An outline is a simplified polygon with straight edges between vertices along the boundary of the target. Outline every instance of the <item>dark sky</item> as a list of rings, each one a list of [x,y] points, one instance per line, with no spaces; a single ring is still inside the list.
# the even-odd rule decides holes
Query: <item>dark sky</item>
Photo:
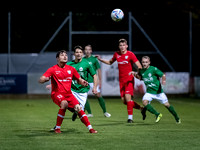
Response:
[[[146,32],[159,49],[172,65],[176,71],[189,71],[189,42],[190,38],[189,33],[189,12],[192,12],[192,58],[193,70],[192,75],[200,75],[197,64],[196,64],[198,57],[197,53],[200,48],[199,42],[200,28],[200,1],[166,1],[135,1],[118,5],[108,5],[104,3],[94,3],[82,5],[79,3],[71,5],[62,3],[50,3],[49,7],[43,4],[39,5],[35,3],[24,4],[23,7],[18,3],[17,5],[13,4],[7,6],[7,11],[2,11],[1,15],[3,27],[0,29],[2,34],[1,33],[2,44],[0,48],[0,53],[7,53],[8,49],[7,35],[8,23],[8,12],[11,12],[11,53],[38,53],[44,46],[47,42],[71,11],[73,15],[72,29],[76,31],[121,31],[128,30],[128,12],[131,12],[136,19]],[[119,38],[128,38],[128,35],[73,35],[72,42],[72,46],[81,45],[92,44],[95,51],[117,51],[117,42]],[[147,51],[156,51],[144,36],[135,24],[132,21],[132,51],[136,52]],[[46,52],[56,51],[63,49],[68,50],[69,32],[67,23],[47,48]],[[125,17],[121,22],[113,22],[110,17],[110,13],[115,8],[120,8],[124,11]],[[164,67],[166,71],[170,71],[170,70],[159,56],[160,55],[152,55],[152,63],[161,67]],[[141,58],[142,54],[137,56]]]

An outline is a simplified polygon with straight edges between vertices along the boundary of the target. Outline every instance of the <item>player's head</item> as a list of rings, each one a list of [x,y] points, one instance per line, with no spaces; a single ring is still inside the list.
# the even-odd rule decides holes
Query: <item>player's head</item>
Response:
[[[83,55],[83,48],[80,46],[78,45],[74,47],[74,55],[76,60],[78,60],[82,59]]]
[[[119,43],[119,48],[122,53],[126,51],[128,47],[127,40],[125,39],[120,39],[118,43]]]
[[[143,56],[142,59],[142,64],[143,68],[148,68],[150,65],[150,57],[148,56]]]
[[[84,51],[86,56],[91,56],[92,50],[92,46],[88,44],[88,45],[85,46]]]
[[[62,63],[66,63],[68,60],[68,56],[66,51],[65,50],[61,50],[57,52],[56,57],[57,61]]]

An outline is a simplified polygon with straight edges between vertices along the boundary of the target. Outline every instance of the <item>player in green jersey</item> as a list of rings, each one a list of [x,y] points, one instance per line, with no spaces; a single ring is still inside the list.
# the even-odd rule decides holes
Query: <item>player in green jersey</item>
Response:
[[[82,78],[87,81],[88,81],[88,77],[89,75],[93,78],[94,82],[94,85],[92,91],[95,94],[97,94],[97,80],[98,82],[97,76],[95,71],[92,67],[87,60],[83,59],[83,48],[80,46],[75,46],[74,51],[74,53],[75,59],[67,63],[69,65],[75,68],[81,77]],[[88,93],[89,89],[90,91],[90,86],[85,87],[77,83],[76,80],[72,80],[72,84],[71,89],[73,94],[78,100],[83,110],[85,109],[85,104],[87,99]],[[75,112],[72,117],[73,122],[75,120],[77,116],[76,112]]]
[[[101,86],[101,72],[100,65],[96,57],[92,55],[92,46],[90,45],[86,45],[84,50],[85,54],[85,58],[84,56],[83,59],[87,60],[91,66],[92,66],[95,71],[97,71],[98,77],[97,94],[94,95],[96,96],[103,111],[104,116],[107,117],[111,117],[111,113],[110,115],[106,110],[106,107],[105,102],[101,94],[101,90],[100,92]],[[93,115],[91,111],[90,105],[88,100],[87,99],[85,106],[85,110],[87,110],[88,114],[87,116],[89,117],[93,117]],[[93,87],[93,78],[89,73],[88,78],[88,80],[87,80],[90,86],[90,89],[94,88]]]
[[[165,74],[156,67],[152,66],[150,66],[150,57],[146,56],[143,56],[142,59],[142,64],[143,68],[137,73],[132,71],[132,72],[129,73],[132,74],[137,78],[144,81],[144,83],[146,86],[146,92],[142,99],[145,110],[146,109],[151,113],[155,115],[156,117],[156,122],[159,122],[162,116],[162,114],[156,111],[150,104],[153,99],[155,99],[165,106],[174,117],[176,121],[176,123],[181,123],[181,120],[177,114],[173,106],[171,105],[170,104],[167,97],[163,91],[162,86],[166,84],[166,78]],[[160,83],[160,79],[161,77],[162,81]]]

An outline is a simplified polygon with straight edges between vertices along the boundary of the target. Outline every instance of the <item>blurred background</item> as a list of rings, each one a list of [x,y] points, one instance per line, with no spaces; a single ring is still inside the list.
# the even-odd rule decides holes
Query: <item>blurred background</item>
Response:
[[[198,59],[199,59],[198,52],[200,48],[199,40],[200,30],[200,1],[182,1],[164,0],[159,2],[153,1],[146,1],[134,2],[118,5],[93,4],[83,5],[79,4],[75,5],[64,5],[47,7],[34,7],[30,4],[26,7],[20,7],[19,3],[7,6],[7,11],[1,10],[1,29],[0,64],[0,94],[7,94],[19,93],[24,94],[48,94],[45,88],[37,83],[38,77],[42,75],[47,69],[56,63],[55,55],[57,51],[64,49],[68,51],[70,56],[70,61],[73,57],[72,49],[75,45],[79,45],[83,46],[89,44],[93,45],[93,53],[102,55],[102,57],[110,59],[114,52],[118,50],[118,40],[121,38],[127,38],[130,50],[134,52],[139,60],[145,55],[150,55],[152,65],[157,67],[164,72],[169,75],[168,84],[165,88],[167,93],[178,94],[188,94],[198,96],[200,95],[200,75]],[[105,84],[102,88],[106,90],[101,94],[109,96],[109,93],[104,93],[118,80],[117,76],[110,85],[106,85],[109,73],[108,70],[114,69],[114,74],[118,74],[116,64],[111,68],[102,64],[102,74]],[[119,22],[115,22],[110,18],[111,11],[116,8],[121,8],[125,15],[123,20]],[[112,96],[120,94],[117,88]],[[138,92],[143,93],[145,89]]]

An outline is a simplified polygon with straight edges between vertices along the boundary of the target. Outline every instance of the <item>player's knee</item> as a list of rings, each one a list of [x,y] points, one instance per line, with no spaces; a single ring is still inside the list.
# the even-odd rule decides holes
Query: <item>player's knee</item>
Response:
[[[164,106],[169,108],[170,106],[171,105],[167,102],[168,103],[164,103]]]
[[[148,100],[144,100],[142,101],[144,106],[145,106],[149,103]]]
[[[63,109],[67,109],[68,107],[68,103],[65,99],[63,102],[62,100],[60,107]]]
[[[78,112],[82,109],[80,105],[78,103],[76,106],[75,104],[74,110]]]

